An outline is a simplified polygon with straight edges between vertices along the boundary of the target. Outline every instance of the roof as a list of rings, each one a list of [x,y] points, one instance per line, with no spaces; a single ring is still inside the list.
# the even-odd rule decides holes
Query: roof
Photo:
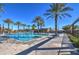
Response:
[[[79,23],[79,18],[78,18],[71,24],[73,25],[77,23],[78,21]]]

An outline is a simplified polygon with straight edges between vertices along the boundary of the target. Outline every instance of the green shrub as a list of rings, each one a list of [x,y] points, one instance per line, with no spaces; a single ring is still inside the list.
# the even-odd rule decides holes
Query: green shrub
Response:
[[[75,47],[79,48],[79,37],[71,35],[69,35],[70,40]]]

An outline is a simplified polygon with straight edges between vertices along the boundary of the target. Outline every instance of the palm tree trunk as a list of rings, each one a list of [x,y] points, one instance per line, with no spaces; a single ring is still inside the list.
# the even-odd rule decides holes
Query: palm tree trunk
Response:
[[[19,39],[19,24],[18,26],[18,41]]]
[[[18,33],[19,31],[19,24],[18,26]]]
[[[8,34],[10,34],[9,28],[10,29],[9,27],[10,25],[8,22]]]
[[[40,32],[42,32],[42,29],[41,31],[42,27],[41,25],[40,28]]]
[[[25,32],[25,26],[23,26],[23,32]]]
[[[58,15],[56,13],[55,18],[55,33],[57,36],[57,29],[58,31],[57,27],[57,23]]]
[[[39,32],[39,24],[37,25],[38,27],[38,34]]]
[[[4,23],[3,26],[3,31],[2,31],[4,34]]]
[[[12,26],[12,31],[13,29],[13,24]]]
[[[71,33],[74,34],[74,25],[72,25]]]
[[[0,25],[0,34],[1,32],[1,23]]]
[[[23,30],[25,30],[25,26],[23,26]]]

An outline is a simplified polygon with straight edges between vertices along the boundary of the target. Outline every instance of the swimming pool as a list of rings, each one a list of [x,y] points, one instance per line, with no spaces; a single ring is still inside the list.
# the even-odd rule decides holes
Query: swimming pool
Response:
[[[24,41],[22,42],[27,41],[29,41],[33,39],[42,37],[43,36],[48,36],[48,34],[42,33],[44,34],[38,33],[19,33],[19,36],[18,33],[14,34],[8,34],[7,36],[10,38],[12,38],[19,41]]]

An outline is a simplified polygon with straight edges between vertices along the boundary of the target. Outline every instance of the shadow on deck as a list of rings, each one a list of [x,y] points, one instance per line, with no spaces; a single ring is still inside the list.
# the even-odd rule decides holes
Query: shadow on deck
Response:
[[[51,40],[51,39],[55,37],[54,35],[54,37],[50,37],[46,40],[39,43],[23,51],[15,55],[26,55],[30,53],[35,50],[37,51],[40,50],[59,50],[61,51],[57,54],[60,55],[59,53],[64,52],[70,52],[69,56],[70,55],[79,55],[78,51],[77,53],[72,50],[65,50],[66,49],[75,49],[72,47],[63,47],[51,48],[39,48],[40,46],[46,43]],[[62,44],[72,44],[70,43],[63,43],[62,41]],[[63,51],[64,49],[65,51]],[[68,54],[67,53],[67,55],[68,55]]]
[[[55,37],[56,36],[51,37],[48,37],[48,39],[37,44],[21,52],[15,55],[26,55],[31,52],[35,50],[42,45],[46,43],[51,40],[51,39]]]

